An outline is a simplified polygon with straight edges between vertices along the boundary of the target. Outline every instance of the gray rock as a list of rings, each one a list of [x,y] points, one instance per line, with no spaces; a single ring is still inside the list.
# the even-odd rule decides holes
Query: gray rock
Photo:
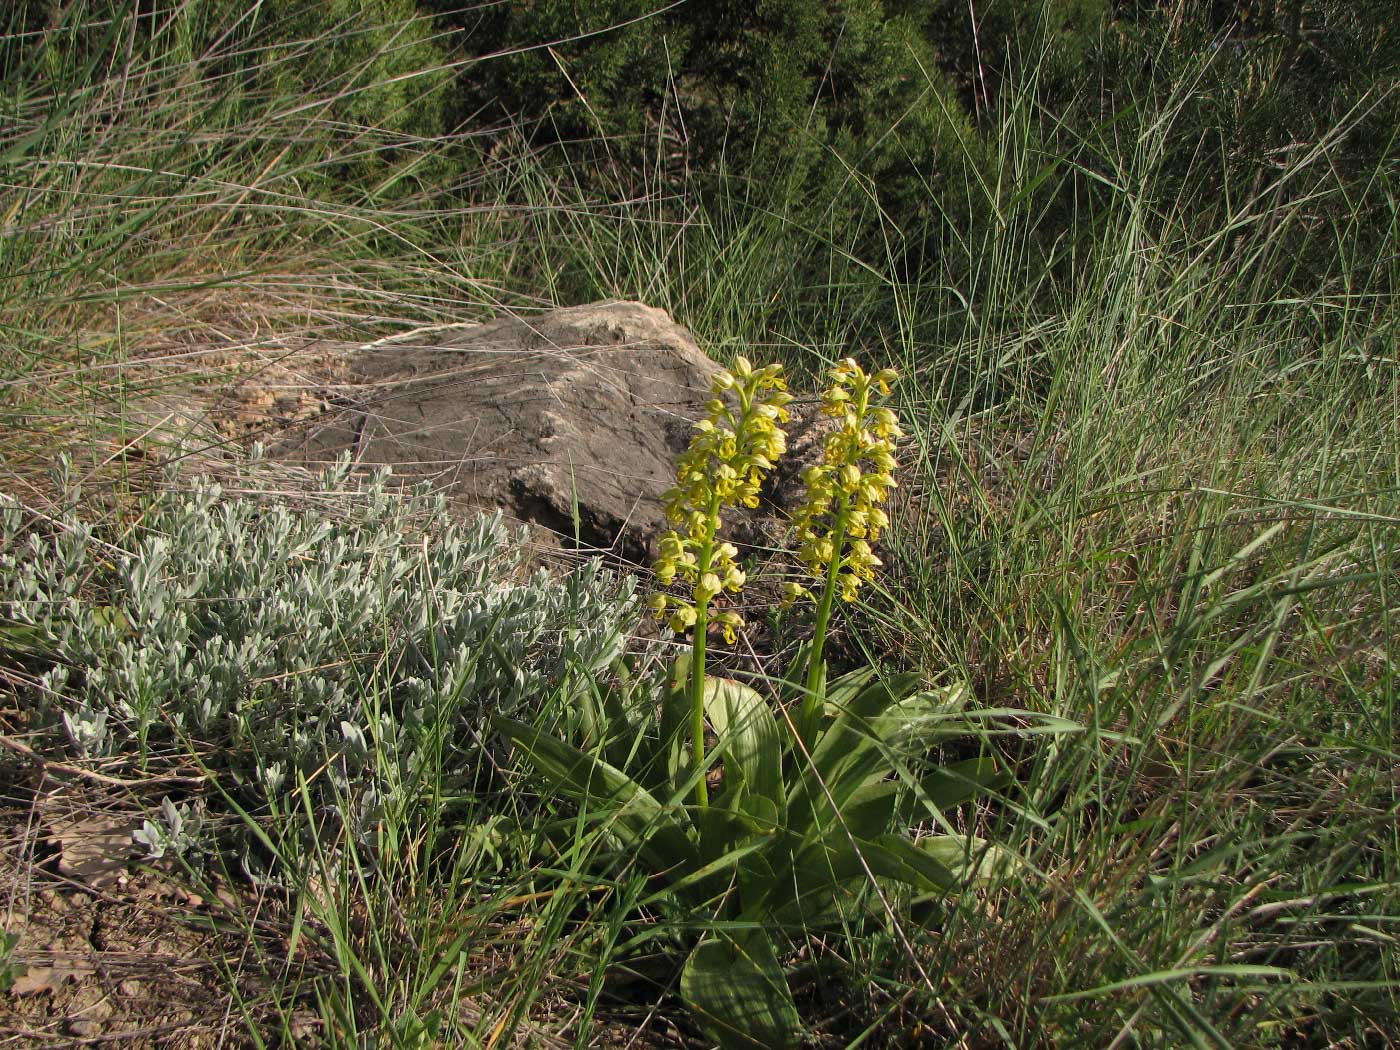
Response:
[[[685,448],[718,368],[663,311],[635,302],[609,302],[394,338],[371,346],[350,360],[341,402],[312,426],[281,443],[279,456],[309,464],[327,461],[348,449],[361,467],[388,466],[404,480],[432,480],[465,505],[502,507],[517,518],[540,525],[571,545],[578,513],[578,541],[640,562],[652,554],[655,536],[664,526],[660,495],[673,483],[676,459]]]

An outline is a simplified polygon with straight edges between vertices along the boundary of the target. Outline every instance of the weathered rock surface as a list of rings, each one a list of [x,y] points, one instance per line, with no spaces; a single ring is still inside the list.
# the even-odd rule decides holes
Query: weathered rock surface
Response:
[[[329,460],[348,449],[361,467],[388,466],[402,479],[433,481],[465,504],[501,507],[572,542],[576,509],[580,542],[641,561],[664,523],[660,497],[673,480],[677,456],[684,450],[718,368],[664,311],[633,302],[609,302],[396,338],[372,346],[348,361],[341,402],[313,426],[281,443],[280,456],[310,464]]]

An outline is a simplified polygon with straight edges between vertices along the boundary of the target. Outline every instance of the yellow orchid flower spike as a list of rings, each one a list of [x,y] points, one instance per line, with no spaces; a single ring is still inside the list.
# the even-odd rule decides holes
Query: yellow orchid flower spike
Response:
[[[690,596],[664,594],[652,599],[652,612],[678,633],[694,629],[691,689],[693,756],[698,766],[703,760],[703,707],[706,634],[711,622],[720,627],[727,643],[733,644],[744,621],[738,612],[728,608],[712,615],[711,604],[719,595],[740,593],[746,579],[736,560],[739,551],[730,543],[716,541],[725,507],[757,507],[763,478],[786,450],[786,436],[780,425],[789,419],[787,407],[791,400],[778,363],[758,368],[740,355],[731,371],[720,371],[713,380],[705,417],[695,424],[691,444],[677,464],[677,483],[663,495],[664,510],[674,528],[661,535],[655,569],[658,581],[667,587],[678,580],[690,588]],[[703,778],[696,787],[700,805],[709,803]]]

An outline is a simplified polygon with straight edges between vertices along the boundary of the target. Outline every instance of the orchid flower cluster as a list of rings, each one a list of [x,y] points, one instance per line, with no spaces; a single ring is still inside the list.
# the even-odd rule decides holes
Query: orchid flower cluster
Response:
[[[667,518],[676,528],[661,535],[655,572],[661,585],[670,586],[678,577],[693,587],[693,601],[670,594],[659,594],[650,601],[653,611],[679,634],[694,626],[700,635],[712,621],[722,628],[726,641],[732,644],[743,621],[737,610],[725,609],[710,617],[710,605],[722,592],[739,593],[747,578],[736,562],[738,550],[729,542],[716,542],[724,508],[734,506],[756,507],[763,478],[786,449],[786,435],[779,425],[790,419],[786,406],[792,400],[777,363],[756,370],[745,357],[737,357],[734,369],[716,374],[704,418],[694,425],[697,433],[678,464],[677,484],[662,495]]]
[[[881,564],[870,547],[890,523],[882,505],[895,485],[895,441],[903,434],[892,409],[872,404],[872,393],[887,397],[897,376],[892,369],[882,369],[869,376],[852,358],[843,359],[830,373],[834,383],[822,396],[824,414],[840,422],[824,440],[822,461],[804,470],[805,499],[792,521],[800,541],[798,556],[813,578],[824,579],[831,575],[842,601],[855,601],[861,583],[873,580],[874,569]],[[803,584],[791,582],[784,587],[786,602],[816,598]],[[842,557],[842,547],[846,539],[852,541]]]
[[[677,484],[664,495],[667,517],[677,527],[661,536],[655,574],[664,587],[680,579],[691,588],[691,598],[661,592],[650,601],[654,613],[677,633],[694,630],[691,661],[692,743],[696,764],[702,760],[704,672],[708,629],[713,622],[731,645],[744,621],[734,608],[711,612],[711,603],[723,593],[738,594],[747,580],[736,561],[737,548],[717,539],[725,506],[756,506],[763,478],[787,448],[781,424],[788,421],[787,404],[792,400],[776,364],[757,369],[740,356],[732,372],[720,371],[689,449],[680,459]],[[895,441],[902,435],[894,412],[877,401],[889,396],[897,373],[887,368],[868,374],[850,357],[831,370],[832,385],[822,395],[823,412],[838,423],[824,441],[821,461],[804,471],[805,496],[793,522],[799,539],[798,556],[810,577],[824,581],[820,597],[800,583],[788,583],[783,600],[788,604],[803,598],[815,600],[818,606],[799,727],[805,738],[815,733],[822,709],[825,677],[822,655],[836,592],[851,602],[881,563],[871,548],[890,521],[881,506],[895,485]],[[696,790],[702,806],[706,804],[703,781]]]

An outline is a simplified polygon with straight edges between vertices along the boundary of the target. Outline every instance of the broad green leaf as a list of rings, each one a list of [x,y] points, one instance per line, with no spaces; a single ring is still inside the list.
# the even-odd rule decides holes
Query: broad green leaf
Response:
[[[773,712],[762,696],[750,687],[730,679],[707,678],[705,684],[705,706],[710,723],[719,739],[719,746],[724,756],[726,782],[732,777],[741,778],[748,793],[771,800],[779,810],[780,820],[785,800],[782,767],[784,738]]]
[[[795,858],[794,867],[799,898],[810,897],[818,901],[822,896],[820,889],[851,883],[868,883],[871,877],[885,878],[906,884],[924,892],[945,891],[957,883],[955,873],[920,851],[907,838],[897,835],[885,835],[872,839],[852,839],[834,836],[824,842],[810,844]]]
[[[965,718],[963,710],[971,696],[970,689],[965,682],[958,682],[940,689],[914,692],[901,698],[897,703],[870,720],[873,735],[890,746],[904,749],[923,750],[949,738],[965,735],[974,730],[974,725]]]
[[[785,1050],[796,1045],[800,1032],[800,1019],[770,938],[760,930],[743,934],[725,935],[701,941],[687,962],[681,977],[681,995],[706,1033],[723,1050]]]
[[[692,656],[686,649],[671,664],[661,702],[661,747],[666,757],[665,770],[670,785],[674,786],[687,775],[691,757],[687,743],[690,718],[690,701],[688,693]]]
[[[746,860],[769,844],[765,839],[752,839],[731,849],[693,871],[688,872],[655,893],[639,901],[637,907],[644,908],[670,897],[681,898],[680,902],[693,912],[711,902],[731,884],[735,877],[731,872],[738,871],[737,877],[742,880]]]
[[[853,794],[842,811],[845,826],[852,835],[861,838],[870,838],[889,831],[894,823],[896,811],[907,809],[909,790],[900,780],[884,780],[876,782],[868,782]]]
[[[961,871],[966,865],[962,863],[971,848],[967,842],[957,844],[956,849],[943,851],[947,858],[952,860],[955,853],[957,866],[943,863],[941,858],[921,848],[904,835],[888,834],[861,845],[876,875],[892,879],[926,892],[945,892],[962,883]],[[972,860],[978,855],[973,850]]]
[[[806,694],[806,684],[807,670],[813,641],[809,639],[799,645],[783,676],[778,683],[779,700],[785,705],[800,701]]]
[[[699,832],[699,854],[702,864],[718,857],[740,844],[746,843],[755,838],[766,840],[772,838],[774,824],[770,820],[760,824],[746,811],[742,801],[736,809],[713,801],[706,809],[694,811],[693,820]]]
[[[924,837],[914,847],[928,856],[940,867],[954,873],[957,882],[983,885],[999,874],[1004,872],[1016,863],[1016,856],[1005,849],[974,836],[941,835]]]
[[[567,744],[547,736],[527,724],[499,715],[492,715],[492,725],[518,749],[531,764],[571,798],[590,805],[608,819],[612,831],[640,854],[657,873],[672,870],[691,871],[699,867],[698,855],[685,830],[684,808],[663,806],[655,797],[620,770]]]
[[[644,715],[641,704],[628,701],[636,696],[636,686],[626,665],[619,659],[616,670],[618,680],[615,685],[597,683],[593,676],[584,676],[590,688],[601,689],[601,708],[605,721],[606,744],[604,754],[609,762],[619,768],[630,768],[630,763],[635,760],[648,761],[655,757],[650,754],[638,754],[638,748],[654,739],[646,730],[646,720],[653,717],[648,702]]]
[[[847,673],[833,683],[827,685],[824,695],[827,716],[835,717],[847,709],[870,683],[876,673],[876,668],[867,665]]]
[[[918,716],[938,695],[929,691],[913,693],[921,678],[914,673],[893,675],[860,689],[825,728],[812,752],[810,764],[799,768],[797,780],[789,799],[789,812],[795,825],[821,830],[832,822],[833,806],[840,810],[861,787],[884,779],[891,770],[888,754],[889,744],[880,734],[894,735],[901,732],[904,719]]]
[[[837,833],[821,842],[809,842],[769,877],[770,892],[753,900],[783,923],[821,925],[844,899],[850,899],[874,877],[901,883],[928,897],[940,897],[961,885],[982,883],[1012,861],[1011,855],[973,836],[933,836],[916,843],[903,834],[885,834],[866,839]]]
[[[885,834],[869,839],[833,836],[824,842],[811,844],[801,851],[794,861],[795,883],[799,906],[808,901],[817,902],[833,888],[848,884],[868,883],[872,876],[905,884],[922,893],[942,894],[980,876],[987,844],[976,838],[941,836],[923,841],[934,843],[930,849],[900,834]]]
[[[846,826],[857,837],[870,838],[888,831],[896,820],[907,825],[918,807],[931,807],[940,812],[980,796],[1003,779],[994,761],[987,758],[977,758],[950,764],[927,773],[913,788],[896,779],[868,782],[855,792],[842,810]]]
[[[784,822],[778,820],[778,807],[769,799],[756,795],[747,795],[740,801],[740,808],[752,822],[755,837],[761,841],[762,851],[745,856],[738,868],[741,904],[745,904],[767,898],[774,889],[774,856],[790,855],[789,833]]]

